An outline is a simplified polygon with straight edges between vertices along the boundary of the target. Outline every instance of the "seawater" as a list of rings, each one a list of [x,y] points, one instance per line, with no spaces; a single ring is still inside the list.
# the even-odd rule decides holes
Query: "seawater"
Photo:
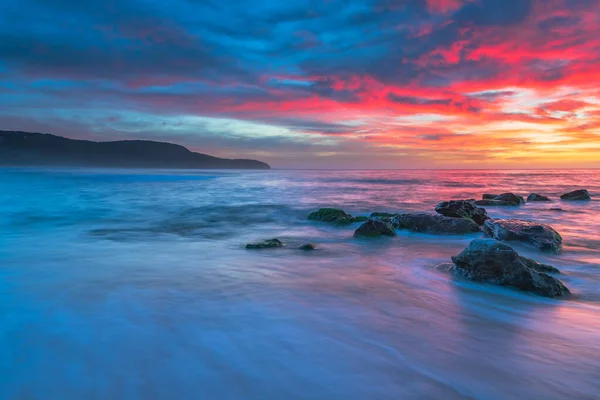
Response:
[[[600,170],[527,171],[199,171],[68,169],[6,169],[0,169],[0,399],[585,399],[600,399]],[[561,279],[575,295],[567,300],[542,298],[514,290],[458,280],[439,267],[481,235],[437,236],[399,231],[397,237],[371,240],[352,238],[356,226],[338,227],[306,220],[308,213],[324,206],[338,207],[359,216],[376,211],[402,212],[431,211],[438,201],[481,197],[481,193],[510,191],[522,195],[534,192],[550,196],[553,203],[531,203],[515,208],[486,208],[492,217],[533,220],[552,225],[564,238],[564,252],[555,256],[523,245],[511,244],[521,254],[562,269]],[[260,251],[245,250],[245,243],[276,237],[286,244],[285,248]],[[562,202],[560,193],[586,187],[595,199],[589,202]],[[296,248],[306,242],[318,244],[319,250],[305,253]],[[548,211],[559,206],[564,212]]]

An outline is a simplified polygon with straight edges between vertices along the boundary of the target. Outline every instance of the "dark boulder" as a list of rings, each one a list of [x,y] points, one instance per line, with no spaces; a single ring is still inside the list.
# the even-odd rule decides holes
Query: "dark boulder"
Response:
[[[270,239],[262,241],[264,242],[253,243],[247,244],[246,247],[248,249],[260,249],[271,248],[282,247],[283,243],[279,240],[275,238],[276,239]]]
[[[378,218],[390,218],[398,215],[400,214],[395,213],[381,212],[372,212],[370,216],[371,219]]]
[[[450,270],[456,275],[473,281],[511,287],[548,297],[567,296],[570,292],[561,281],[545,273],[558,271],[553,267],[538,263],[535,261],[521,256],[510,247],[493,239],[478,239],[471,242],[468,247],[456,256],[452,257],[454,265]]]
[[[536,261],[532,259],[522,256],[521,255],[521,259],[526,266],[535,270],[538,272],[557,274],[561,274],[561,271],[556,268],[553,266],[547,264],[543,264]]]
[[[370,215],[370,218],[375,220],[384,222],[385,223],[391,224],[393,218],[397,218],[400,214],[395,213],[379,212],[375,212]]]
[[[308,251],[316,250],[316,245],[309,243],[305,244],[304,244],[299,247],[299,250]]]
[[[485,200],[489,200],[493,199],[499,195],[496,194],[483,194],[482,199]]]
[[[507,201],[490,199],[485,199],[487,200],[478,200],[473,203],[474,205],[481,206],[517,206],[520,204],[519,203]]]
[[[479,225],[481,225],[489,218],[485,209],[476,206],[471,202],[464,200],[459,200],[455,201],[448,201],[439,203],[434,210],[440,214],[449,217],[465,218],[474,222]]]
[[[577,190],[563,194],[561,197],[562,200],[577,201],[584,201],[591,200],[591,198],[587,190],[583,189],[581,190]]]
[[[333,208],[322,208],[317,211],[313,212],[308,216],[308,220],[313,220],[326,222],[330,222],[334,223],[338,225],[345,225],[357,222],[363,222],[369,219],[366,217],[354,217],[342,210]]]
[[[482,228],[487,235],[495,239],[503,241],[519,241],[531,244],[540,249],[546,251],[560,252],[562,245],[562,236],[549,225],[514,219],[489,219],[484,224]]]
[[[369,237],[390,236],[394,236],[396,235],[393,228],[388,224],[382,221],[371,219],[364,223],[355,231],[354,236],[357,237]]]
[[[314,220],[328,222],[337,222],[342,220],[351,219],[352,217],[351,215],[340,209],[330,208],[322,208],[317,211],[311,213],[308,217],[309,220]]]
[[[524,204],[525,202],[524,198],[521,196],[516,195],[512,193],[504,193],[495,197],[493,200],[501,201],[505,201],[510,202],[518,204],[516,205]]]
[[[552,201],[547,196],[541,195],[535,193],[531,193],[527,198],[527,202],[532,202],[536,201],[547,202]]]
[[[416,213],[412,214],[402,214],[396,217],[392,218],[391,223],[395,228],[400,228],[409,229],[415,232],[438,234],[465,234],[479,231],[479,226],[471,220],[460,218],[449,217],[441,215],[425,213]]]

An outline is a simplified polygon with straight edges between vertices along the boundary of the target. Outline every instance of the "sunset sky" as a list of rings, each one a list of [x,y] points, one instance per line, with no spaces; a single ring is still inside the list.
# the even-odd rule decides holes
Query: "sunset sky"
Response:
[[[600,167],[600,0],[324,0],[320,1],[158,0],[4,0],[0,2],[0,129],[44,132],[91,140],[147,139],[176,142],[196,151],[220,156],[258,158],[280,168],[505,168]]]

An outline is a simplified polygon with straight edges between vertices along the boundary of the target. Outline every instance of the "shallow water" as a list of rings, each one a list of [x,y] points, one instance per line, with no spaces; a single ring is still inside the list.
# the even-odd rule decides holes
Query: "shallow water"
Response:
[[[600,170],[543,171],[261,171],[253,172],[0,169],[0,399],[477,399],[600,399]],[[526,195],[532,191],[553,197],[554,203],[527,204],[518,208],[486,208],[491,216],[528,219],[550,224],[564,236],[564,251],[559,255],[541,253],[527,246],[513,245],[522,254],[556,266],[565,273],[561,278],[575,295],[569,300],[545,299],[513,290],[455,280],[440,266],[480,235],[436,236],[398,231],[398,237],[372,240],[354,239],[352,227],[335,227],[305,220],[308,213],[322,206],[337,206],[359,216],[376,211],[427,211],[446,199],[479,198],[482,193],[506,191]],[[286,242],[286,248],[261,251],[244,250],[245,243],[274,237]],[[559,194],[582,187],[587,188],[596,200],[582,203],[561,202]],[[296,249],[305,242],[317,243],[319,250],[307,253]],[[560,206],[565,212],[547,211]]]

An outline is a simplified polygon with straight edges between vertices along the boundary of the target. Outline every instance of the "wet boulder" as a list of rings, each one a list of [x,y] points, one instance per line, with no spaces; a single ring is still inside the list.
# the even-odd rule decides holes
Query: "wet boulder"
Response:
[[[452,259],[454,264],[451,270],[454,275],[473,281],[511,287],[548,297],[567,296],[570,292],[561,281],[547,274],[546,272],[559,272],[553,267],[541,264],[535,261],[521,256],[509,246],[493,239],[478,239],[471,242],[468,247]]]
[[[555,274],[561,274],[561,271],[555,267],[547,264],[540,263],[532,259],[522,256],[520,256],[522,262],[528,267],[533,269],[538,272],[548,273]]]
[[[493,199],[499,195],[497,194],[483,194],[482,197],[483,200],[489,200]]]
[[[279,240],[275,238],[274,239],[270,239],[262,241],[263,242],[254,243],[250,243],[246,245],[246,249],[260,249],[273,248],[282,247],[283,243]]]
[[[514,202],[499,200],[490,199],[486,199],[484,200],[478,200],[472,203],[475,205],[480,206],[517,206],[520,204]]]
[[[334,223],[338,225],[345,225],[357,222],[363,222],[369,219],[366,217],[354,217],[351,215],[340,209],[330,208],[322,208],[317,211],[313,212],[308,216],[308,220],[313,220]]]
[[[393,218],[397,217],[400,215],[396,213],[379,212],[375,212],[370,215],[370,219],[372,219],[386,223],[391,224]]]
[[[379,218],[389,218],[394,217],[398,215],[400,215],[396,213],[380,212],[374,212],[370,214],[370,218],[372,219]]]
[[[415,232],[438,234],[465,234],[479,231],[479,226],[474,222],[468,219],[451,217],[436,214],[422,213],[413,213],[409,214],[402,214],[396,217],[392,218],[391,223],[395,228],[400,228],[409,229]]]
[[[483,231],[492,238],[503,241],[521,241],[532,245],[544,251],[560,252],[562,245],[562,236],[549,225],[514,219],[488,219],[482,227]]]
[[[495,197],[495,198],[492,200],[512,202],[518,205],[526,203],[525,202],[524,198],[521,196],[516,195],[512,193],[504,193]]]
[[[586,201],[591,200],[591,198],[587,190],[583,189],[579,190],[577,190],[566,193],[560,196],[562,200],[575,201]]]
[[[370,219],[364,223],[355,231],[354,236],[357,237],[369,237],[392,236],[396,236],[393,227],[386,223],[382,221]]]
[[[546,196],[534,193],[531,193],[527,198],[527,202],[533,202],[537,201],[544,202],[548,202],[552,201]]]
[[[466,200],[440,202],[436,207],[435,211],[440,214],[449,217],[454,217],[467,219],[472,221],[479,225],[481,225],[489,218],[485,209],[476,206],[472,203]]]
[[[311,243],[306,243],[308,244],[304,244],[299,247],[299,250],[308,251],[316,250],[316,245],[315,245]]]
[[[322,208],[317,211],[313,212],[308,216],[308,220],[314,220],[326,222],[335,222],[335,223],[353,218],[351,215],[340,209],[330,208]]]

